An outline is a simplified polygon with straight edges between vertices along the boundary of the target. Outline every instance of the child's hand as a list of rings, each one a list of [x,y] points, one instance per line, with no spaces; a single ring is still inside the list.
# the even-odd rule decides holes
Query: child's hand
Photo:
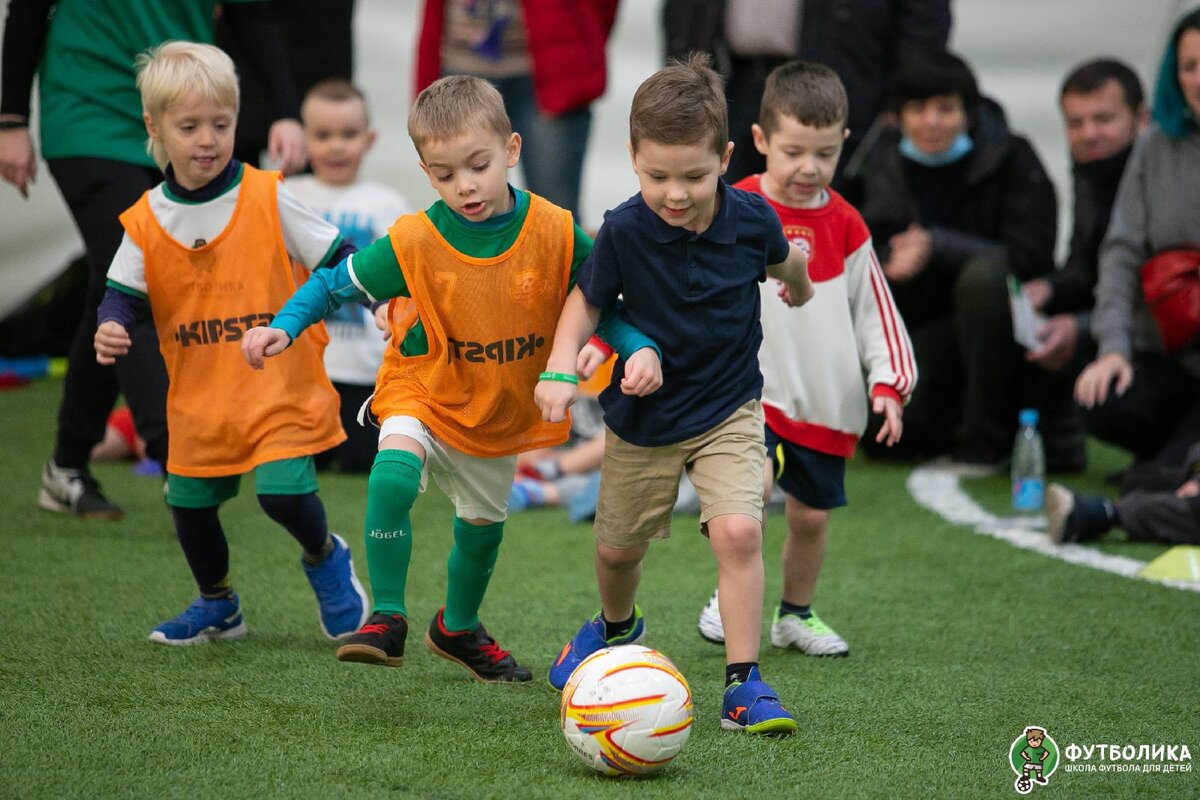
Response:
[[[652,393],[662,386],[663,381],[660,358],[653,347],[643,347],[629,356],[625,363],[625,375],[621,381],[621,390],[624,394],[642,397]]]
[[[248,364],[255,369],[262,369],[264,365],[264,358],[277,355],[285,350],[290,344],[290,336],[282,329],[260,326],[252,328],[245,333],[242,340],[242,352]]]
[[[382,338],[386,341],[391,337],[391,327],[389,323],[389,303],[383,303],[376,308],[374,312],[374,318],[376,326],[383,334]]]
[[[566,419],[566,410],[575,403],[578,395],[578,386],[564,381],[540,380],[536,386],[534,396],[535,402],[542,413],[543,419],[549,422],[560,422]]]
[[[108,320],[98,326],[94,339],[94,346],[97,356],[97,362],[103,365],[112,365],[117,357],[127,354],[131,345],[131,338],[125,328],[120,324],[112,320]]]
[[[903,410],[901,404],[894,398],[884,395],[880,395],[873,398],[872,409],[874,413],[883,415],[884,421],[875,439],[879,443],[885,443],[889,448],[900,440],[903,428],[902,419]]]
[[[803,285],[790,286],[779,280],[778,296],[785,304],[791,307],[798,307],[803,305],[809,301],[815,294],[815,290],[811,282],[806,279]]]
[[[589,342],[581,350],[577,359],[577,367],[578,376],[584,380],[589,379],[599,367],[607,361],[608,356],[599,348]]]
[[[1179,486],[1175,492],[1176,497],[1184,499],[1200,496],[1200,479],[1195,478],[1191,478]]]

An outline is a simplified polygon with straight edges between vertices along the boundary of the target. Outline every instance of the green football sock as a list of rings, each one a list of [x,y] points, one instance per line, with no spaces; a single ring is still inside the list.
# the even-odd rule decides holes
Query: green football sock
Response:
[[[400,450],[384,450],[377,455],[368,480],[367,505],[365,519],[365,548],[375,612],[406,615],[405,591],[412,546],[410,510],[419,492],[422,464],[418,455]]]
[[[476,527],[457,517],[454,521],[454,544],[448,562],[448,579],[447,598],[443,620],[448,631],[471,631],[479,624],[478,611],[487,589],[503,535],[504,522],[498,522]]]

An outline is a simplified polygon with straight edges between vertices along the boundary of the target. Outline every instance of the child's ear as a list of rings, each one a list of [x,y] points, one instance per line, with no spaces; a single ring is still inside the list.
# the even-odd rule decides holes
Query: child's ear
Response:
[[[366,147],[364,152],[369,151],[375,143],[377,138],[377,133],[375,129],[372,128],[367,130],[366,135]]]
[[[751,128],[753,141],[756,151],[765,157],[768,152],[768,138],[763,128],[758,123],[754,123]]]
[[[148,135],[153,140],[158,141],[160,137],[154,120],[149,113],[144,112],[143,117],[144,124]]]
[[[627,150],[630,157],[631,165],[636,173],[637,170],[635,150],[631,141],[627,141]]]
[[[519,161],[522,142],[520,134],[514,131],[510,136],[506,145],[506,165],[510,169],[515,167]]]
[[[719,175],[724,175],[726,172],[730,163],[731,156],[735,146],[733,142],[731,141],[726,143],[724,154],[721,160]]]

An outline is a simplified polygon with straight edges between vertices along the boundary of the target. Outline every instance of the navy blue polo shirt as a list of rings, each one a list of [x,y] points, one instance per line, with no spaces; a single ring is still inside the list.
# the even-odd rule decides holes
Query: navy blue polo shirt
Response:
[[[785,261],[789,247],[778,218],[762,196],[732,188],[721,179],[718,189],[719,205],[711,225],[700,234],[666,224],[636,195],[606,214],[591,254],[579,270],[577,284],[590,304],[603,309],[623,298],[622,316],[657,343],[662,354],[663,387],[643,399],[622,394],[618,385],[624,373],[624,360],[617,362],[611,384],[599,397],[608,426],[625,441],[641,446],[659,446],[680,442],[713,428],[746,402],[761,397],[762,380],[758,359],[761,338],[759,282],[765,280],[767,266]]]

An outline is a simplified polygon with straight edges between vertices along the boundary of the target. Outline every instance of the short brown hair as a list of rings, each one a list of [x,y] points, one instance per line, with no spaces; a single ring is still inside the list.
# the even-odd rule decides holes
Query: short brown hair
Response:
[[[848,117],[848,98],[844,85],[835,71],[825,65],[804,61],[791,61],[774,69],[767,77],[758,120],[760,126],[768,136],[778,128],[780,115],[790,116],[804,125],[821,128],[837,125],[845,127]]]
[[[322,100],[330,102],[345,102],[355,100],[361,101],[369,123],[369,116],[365,94],[356,86],[345,79],[337,78],[329,78],[318,82],[308,89],[304,97],[301,108],[302,116],[304,107],[311,100]]]
[[[444,141],[477,128],[489,129],[505,140],[512,134],[512,126],[499,92],[487,81],[477,77],[464,75],[455,75],[440,78],[420,92],[408,116],[408,132],[419,154],[423,145],[430,141]]]
[[[630,138],[634,151],[643,139],[670,145],[704,142],[720,155],[724,155],[728,139],[728,112],[721,78],[711,67],[711,57],[701,53],[692,53],[683,61],[673,60],[642,83],[633,97],[630,115]]]

